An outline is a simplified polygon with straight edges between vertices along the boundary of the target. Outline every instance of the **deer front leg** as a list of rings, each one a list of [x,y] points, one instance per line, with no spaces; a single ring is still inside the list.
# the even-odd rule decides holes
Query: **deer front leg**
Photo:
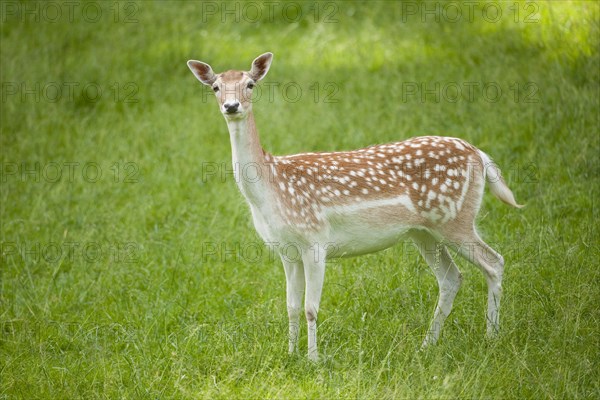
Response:
[[[283,255],[281,257],[285,272],[286,280],[287,304],[287,308],[289,320],[289,345],[288,350],[290,354],[296,351],[300,327],[299,320],[304,292],[305,279],[303,263],[299,260],[291,260]]]
[[[323,284],[324,280],[325,266],[325,259],[324,248],[315,246],[303,253],[304,271],[306,284],[305,313],[307,321],[308,331],[308,356],[311,361],[318,361],[317,336],[317,319]]]

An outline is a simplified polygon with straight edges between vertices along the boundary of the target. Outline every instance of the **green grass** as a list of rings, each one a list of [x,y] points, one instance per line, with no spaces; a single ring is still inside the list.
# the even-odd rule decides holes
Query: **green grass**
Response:
[[[263,4],[261,21],[253,24],[251,10],[221,19],[220,2],[117,2],[120,12],[115,23],[114,2],[91,3],[104,11],[97,23],[83,17],[81,4],[70,21],[65,7],[58,23],[40,3],[3,2],[1,18],[1,113],[0,398],[524,398],[600,398],[599,181],[599,6],[595,2],[519,2],[516,22],[513,2],[502,3],[503,17],[495,24],[482,17],[483,1],[472,18],[450,23],[452,9],[424,22],[405,7],[442,7],[442,3],[351,3],[301,3],[304,15],[295,22],[276,7],[272,19]],[[427,134],[460,136],[492,155],[501,166],[523,210],[510,209],[486,193],[478,223],[483,235],[506,259],[501,335],[497,341],[484,340],[486,287],[480,271],[460,261],[464,282],[438,346],[418,352],[437,299],[437,285],[429,270],[408,242],[378,254],[328,263],[319,322],[319,344],[325,360],[315,366],[306,360],[306,329],[302,331],[299,356],[288,357],[284,273],[279,261],[271,257],[254,232],[247,207],[229,173],[230,149],[226,126],[210,93],[195,80],[184,62],[199,58],[217,69],[248,68],[253,57],[270,50],[276,55],[265,84],[275,88],[273,98],[263,97],[253,106],[264,147],[274,153],[350,149]],[[504,91],[494,103],[476,89],[474,99],[426,95],[406,93],[411,84],[433,89],[438,82],[441,90],[494,84]],[[293,82],[304,90],[297,102],[285,97],[280,88]],[[42,11],[18,15],[7,5]],[[53,84],[65,89],[57,101]],[[217,15],[210,14],[206,4],[217,6]],[[93,87],[103,90],[94,102]],[[71,97],[66,89],[78,82]]]

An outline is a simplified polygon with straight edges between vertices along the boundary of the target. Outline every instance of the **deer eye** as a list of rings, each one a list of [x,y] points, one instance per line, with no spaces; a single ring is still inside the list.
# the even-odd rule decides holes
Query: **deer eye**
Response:
[[[253,82],[248,82],[247,87],[248,89],[252,89],[255,85],[255,83]]]
[[[219,87],[215,85],[215,86],[212,87],[212,88],[215,93],[219,91]]]

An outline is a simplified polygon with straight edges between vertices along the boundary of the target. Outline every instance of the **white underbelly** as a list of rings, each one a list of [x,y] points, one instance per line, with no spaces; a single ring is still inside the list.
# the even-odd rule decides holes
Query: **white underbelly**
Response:
[[[406,197],[402,196],[394,199],[362,203],[358,205],[324,208],[319,216],[324,223],[323,230],[303,232],[278,216],[278,213],[268,207],[261,207],[251,206],[254,225],[257,232],[263,240],[269,244],[278,245],[286,245],[290,243],[295,243],[301,246],[313,246],[318,245],[325,248],[327,258],[350,257],[379,251],[392,246],[399,242],[409,230],[419,226],[418,221],[414,219],[415,213],[411,203]]]
[[[371,209],[355,210],[351,213],[340,213],[332,210],[327,216],[330,225],[326,241],[328,247],[327,258],[348,257],[380,251],[394,245],[403,238],[408,231],[414,227],[412,220],[400,217],[408,214],[406,208],[401,205],[380,207],[375,210]]]
[[[349,257],[376,252],[390,247],[398,243],[406,234],[412,228],[405,226],[397,226],[375,231],[366,231],[357,227],[355,229],[348,227],[342,230],[338,229],[329,238],[327,245],[327,258]]]

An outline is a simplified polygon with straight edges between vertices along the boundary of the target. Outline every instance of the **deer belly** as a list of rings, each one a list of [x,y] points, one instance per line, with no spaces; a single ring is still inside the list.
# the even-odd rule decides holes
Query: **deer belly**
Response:
[[[378,201],[347,207],[333,207],[326,211],[325,215],[329,223],[328,242],[329,246],[328,257],[346,257],[374,252],[393,246],[411,229],[422,224],[417,214],[405,205],[405,199],[400,198],[397,205],[389,201],[384,202]]]
[[[327,253],[327,258],[349,257],[376,252],[390,247],[398,243],[411,228],[411,227],[401,224],[391,225],[384,227],[382,226],[375,229],[371,226],[362,226],[354,223],[341,226],[333,227],[326,249]]]
[[[318,244],[325,247],[326,258],[348,257],[376,252],[395,245],[409,230],[420,225],[420,220],[415,213],[409,211],[403,201],[398,204],[367,203],[361,207],[333,207],[325,209],[321,216],[327,227],[320,231],[303,230],[278,216],[278,213],[267,207],[261,208],[251,205],[251,210],[256,231],[266,243],[294,243],[312,246]],[[377,207],[366,207],[372,205]]]

